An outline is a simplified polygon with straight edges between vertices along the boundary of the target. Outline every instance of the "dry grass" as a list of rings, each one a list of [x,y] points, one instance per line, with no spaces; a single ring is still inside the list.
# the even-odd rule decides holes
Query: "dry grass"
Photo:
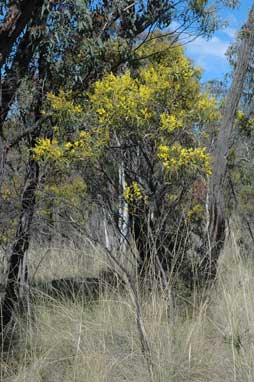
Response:
[[[172,307],[161,293],[155,291],[144,296],[141,301],[141,311],[151,351],[155,381],[166,382],[230,382],[235,381],[254,382],[254,263],[252,259],[242,260],[233,239],[228,245],[221,263],[218,281],[215,287],[202,298],[193,295],[186,302],[180,295],[176,296],[176,307]],[[148,381],[148,373],[141,350],[135,318],[135,310],[128,294],[121,294],[116,291],[101,296],[98,302],[88,306],[79,302],[62,302],[40,298],[34,307],[33,318],[20,319],[18,324],[19,340],[14,351],[10,351],[8,355],[3,355],[0,362],[1,370],[0,376],[1,381],[12,382],[101,382]]]
[[[99,271],[106,268],[108,264],[107,258],[100,247],[84,242],[84,244],[79,246],[83,249],[79,249],[71,242],[66,243],[53,243],[48,247],[39,247],[33,244],[28,256],[29,272],[31,278],[35,281],[45,281],[60,278],[80,276],[87,277],[97,275]]]

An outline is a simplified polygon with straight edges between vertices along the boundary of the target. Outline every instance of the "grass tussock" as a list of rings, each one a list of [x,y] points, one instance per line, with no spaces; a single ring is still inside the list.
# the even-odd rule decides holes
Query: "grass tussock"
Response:
[[[151,350],[151,359],[154,381],[167,382],[230,382],[234,381],[254,382],[254,263],[252,259],[242,259],[233,241],[227,248],[221,262],[219,275],[216,285],[201,297],[194,294],[187,298],[182,295],[180,290],[175,296],[175,303],[156,290],[140,298],[142,318],[148,343]],[[2,353],[0,364],[1,381],[12,382],[102,382],[147,381],[149,377],[147,365],[142,354],[136,320],[136,311],[128,292],[122,293],[117,291],[102,294],[98,301],[88,305],[79,300],[75,301],[61,301],[38,298],[29,316],[18,321],[18,343],[6,354]]]

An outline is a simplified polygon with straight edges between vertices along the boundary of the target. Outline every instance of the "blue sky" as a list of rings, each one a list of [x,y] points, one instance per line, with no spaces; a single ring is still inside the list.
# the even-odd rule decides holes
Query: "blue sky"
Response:
[[[236,33],[241,27],[247,18],[249,10],[252,4],[253,0],[240,0],[239,5],[237,8],[233,10],[225,7],[221,9],[220,14],[223,19],[228,22],[228,26],[225,27],[216,32],[209,40],[199,37],[194,41],[186,45],[185,49],[187,56],[193,60],[195,64],[203,68],[203,82],[212,79],[223,79],[224,75],[230,70],[225,53],[235,37]]]

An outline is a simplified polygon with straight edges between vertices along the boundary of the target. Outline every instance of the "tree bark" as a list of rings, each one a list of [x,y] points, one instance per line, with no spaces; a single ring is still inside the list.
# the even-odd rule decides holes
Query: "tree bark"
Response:
[[[42,0],[15,0],[17,1],[12,1],[7,14],[4,20],[0,25],[0,71],[12,49],[17,39],[31,19],[35,11],[37,12],[41,12],[41,6],[43,2]]]
[[[209,249],[206,264],[207,271],[210,277],[214,278],[216,274],[217,263],[220,252],[224,245],[226,225],[224,190],[227,166],[227,161],[235,116],[243,90],[244,84],[250,61],[250,55],[253,44],[253,11],[251,9],[248,20],[242,32],[242,36],[238,52],[238,57],[231,87],[225,101],[225,105],[222,112],[222,118],[220,130],[217,138],[216,147],[214,151],[214,159],[213,172],[210,183],[209,198]]]
[[[9,261],[9,268],[7,278],[6,292],[2,303],[1,312],[1,330],[3,331],[12,318],[14,310],[19,300],[19,290],[20,284],[19,276],[20,268],[23,262],[25,254],[28,248],[29,244],[31,229],[31,225],[33,217],[36,199],[35,194],[37,188],[39,176],[39,167],[31,152],[27,165],[23,191],[21,201],[21,211],[19,221],[16,232],[16,238],[12,248],[11,255]],[[35,143],[35,135],[32,139],[32,143]]]

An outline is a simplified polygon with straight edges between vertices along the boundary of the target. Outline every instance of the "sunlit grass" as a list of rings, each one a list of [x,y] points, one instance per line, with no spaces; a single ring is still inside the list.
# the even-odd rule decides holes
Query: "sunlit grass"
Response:
[[[180,289],[175,296],[176,306],[163,293],[156,290],[142,294],[141,309],[146,335],[151,351],[151,359],[155,381],[166,382],[210,382],[254,381],[254,265],[252,259],[243,260],[233,239],[227,246],[220,265],[219,275],[216,285],[201,296],[182,297]],[[1,381],[18,382],[75,382],[148,381],[149,375],[141,349],[136,321],[135,308],[127,291],[121,292],[116,290],[102,293],[98,300],[91,304],[80,301],[59,301],[38,295],[30,316],[18,320],[16,328],[19,334],[17,344],[6,354],[1,355]]]

